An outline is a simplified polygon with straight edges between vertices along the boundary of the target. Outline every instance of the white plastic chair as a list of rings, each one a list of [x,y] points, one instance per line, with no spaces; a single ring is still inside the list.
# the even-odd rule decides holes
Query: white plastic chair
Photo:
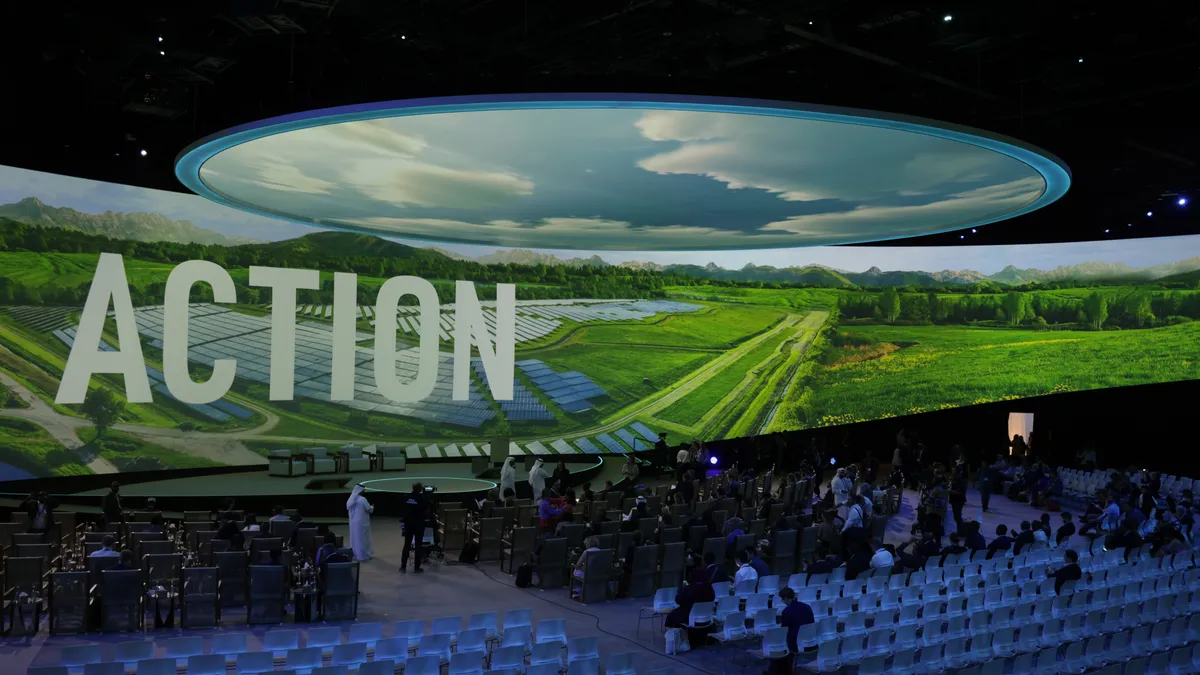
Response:
[[[477,653],[456,653],[450,658],[448,675],[483,675],[484,657]]]
[[[353,668],[356,668],[367,660],[367,644],[364,642],[338,645],[333,647],[331,659],[331,665],[342,665]]]
[[[165,657],[170,658],[175,658],[180,666],[184,665],[190,657],[204,655],[203,638],[198,636],[189,636],[187,637],[171,638],[166,641],[165,652]]]
[[[777,619],[777,610],[773,609],[760,609],[754,615],[753,626],[752,631],[755,636],[761,637],[768,631],[779,626]]]
[[[318,646],[287,650],[286,656],[286,667],[295,671],[300,674],[309,673],[315,668],[321,667],[323,659],[322,656],[322,648]]]
[[[275,671],[274,658],[272,653],[268,651],[257,651],[255,652],[244,652],[237,655],[236,658],[235,673],[238,675],[246,675]]]
[[[891,667],[889,671],[891,675],[915,675],[916,670],[915,661],[915,650],[911,649],[904,649],[896,652],[893,657]]]
[[[539,622],[537,627],[536,638],[536,644],[551,643],[556,643],[563,647],[567,644],[566,629],[566,623],[565,619],[547,619]]]
[[[351,624],[348,637],[348,643],[361,643],[366,644],[368,650],[373,649],[376,642],[382,638],[382,623],[378,622],[366,622]]]
[[[884,628],[871,631],[868,635],[865,652],[868,657],[873,657],[880,656],[884,657],[889,656],[892,650],[891,641],[891,629]]]
[[[189,656],[186,661],[186,670],[189,675],[225,675],[227,668],[226,660],[224,655],[216,654],[200,654]]]
[[[599,637],[582,637],[569,640],[567,644],[567,653],[568,664],[583,660],[599,659]]]
[[[726,643],[730,643],[742,640],[747,637],[747,630],[745,626],[745,614],[740,611],[728,614],[719,632],[711,634],[712,638],[720,642]]]
[[[289,650],[299,649],[299,630],[273,630],[265,633],[263,640],[262,652],[271,652],[275,658],[284,658]]]
[[[431,635],[447,635],[451,643],[456,642],[458,635],[461,630],[463,621],[461,616],[436,617],[432,622],[430,632]]]
[[[493,670],[511,669],[517,672],[522,672],[524,668],[525,656],[524,646],[518,645],[504,646],[497,649],[492,652],[489,666]]]
[[[945,659],[944,655],[945,645],[944,643],[921,648],[920,657],[916,666],[916,672],[922,675],[933,675],[942,672],[945,668]]]
[[[473,653],[486,654],[488,650],[487,645],[487,635],[486,628],[473,628],[461,632],[457,643],[455,647],[455,653]]]
[[[417,654],[418,657],[427,656],[436,656],[439,660],[439,664],[445,664],[449,662],[451,655],[451,636],[448,634],[431,634],[422,637],[418,645]]]
[[[562,645],[556,642],[544,642],[546,643],[535,644],[530,657],[530,665],[536,665],[553,664],[557,668],[562,669]]]
[[[152,659],[154,652],[154,645],[152,641],[148,640],[139,640],[137,641],[121,642],[116,644],[113,661],[123,664],[127,669],[131,669],[138,661]]]
[[[467,629],[485,629],[487,640],[495,640],[498,636],[497,624],[498,624],[498,612],[483,612],[470,615],[468,619]],[[673,604],[673,594],[671,597]]]
[[[637,671],[635,665],[637,654],[632,652],[612,654],[608,659],[605,668],[606,675],[637,675]]]
[[[865,645],[866,637],[863,633],[856,635],[843,637],[841,648],[841,660],[844,665],[857,665],[865,655]]]
[[[177,669],[177,663],[175,659],[161,658],[156,659],[145,659],[138,662],[136,671],[137,675],[176,675]]]
[[[403,665],[407,660],[409,653],[409,644],[407,636],[397,636],[391,638],[381,639],[376,642],[373,658],[374,661],[389,660],[394,661],[398,665]]]
[[[436,655],[431,654],[429,655],[419,656],[408,659],[404,671],[405,675],[440,675],[441,665],[440,658]],[[521,666],[523,666],[523,653]]]
[[[831,672],[839,670],[841,666],[841,641],[836,639],[823,641],[819,646],[816,657],[812,662],[801,664],[801,667],[812,672]]]

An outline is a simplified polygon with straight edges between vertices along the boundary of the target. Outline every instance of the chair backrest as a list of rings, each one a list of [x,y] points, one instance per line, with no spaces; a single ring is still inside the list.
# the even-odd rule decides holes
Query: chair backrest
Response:
[[[394,675],[395,671],[395,661],[389,659],[366,662],[361,664],[358,669],[358,675]]]
[[[382,623],[378,622],[365,622],[351,624],[348,638],[348,643],[365,643],[374,642],[382,639]]]
[[[171,658],[162,658],[158,659],[150,659],[142,660],[138,662],[136,671],[138,675],[176,675],[177,669],[176,659]]]

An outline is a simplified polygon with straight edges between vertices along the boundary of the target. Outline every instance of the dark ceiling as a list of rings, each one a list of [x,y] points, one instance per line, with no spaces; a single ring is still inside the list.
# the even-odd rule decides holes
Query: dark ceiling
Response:
[[[368,101],[482,93],[609,91],[746,96],[875,109],[934,118],[1012,135],[1058,154],[1075,173],[1068,197],[1036,214],[969,233],[938,235],[904,243],[1015,243],[1200,232],[1193,209],[1176,206],[1179,195],[1200,197],[1200,139],[1192,97],[1200,87],[1200,4],[1147,2],[1134,6],[1072,1],[983,0],[929,4],[916,2],[727,0],[245,0],[106,3],[6,2],[0,8],[3,42],[2,164],[181,191],[171,171],[175,155],[194,139],[230,126],[294,111]]]

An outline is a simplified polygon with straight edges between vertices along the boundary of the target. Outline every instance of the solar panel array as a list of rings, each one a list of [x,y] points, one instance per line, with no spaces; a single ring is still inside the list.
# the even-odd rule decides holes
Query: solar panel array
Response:
[[[700,305],[662,300],[531,300],[517,301],[514,322],[514,339],[517,344],[537,340],[550,334],[561,325],[561,319],[569,319],[580,322],[642,320],[660,313],[688,313],[702,309]],[[402,334],[415,336],[420,332],[421,319],[419,307],[414,306],[397,307],[397,324]],[[454,303],[441,305],[442,311],[438,318],[438,335],[441,340],[449,341],[453,335],[455,323]],[[481,301],[482,314],[490,335],[495,338],[495,301]],[[321,305],[301,307],[300,314],[321,312]],[[361,307],[364,318],[371,319],[369,307]],[[376,325],[373,319],[369,325]]]
[[[588,398],[607,395],[606,391],[598,386],[585,375],[577,371],[556,372],[543,362],[536,359],[526,359],[515,364],[531,381],[538,388],[557,405],[567,412],[575,413],[593,408],[594,404]]]
[[[509,421],[546,421],[553,420],[553,414],[523,385],[519,383],[513,383],[513,400],[499,402],[504,415]],[[475,357],[472,361],[473,369],[483,382],[488,387],[488,379],[481,360]]]
[[[48,332],[71,326],[70,314],[78,310],[78,308],[71,307],[17,306],[3,308],[5,312],[15,320],[40,332]]]
[[[243,421],[254,416],[252,412],[242,407],[223,399],[207,404],[190,404],[179,401],[170,392],[165,383],[165,375],[157,369],[147,366],[145,368],[152,389],[157,393],[186,407],[207,418],[217,422],[223,422],[229,420],[232,416]],[[76,328],[71,327],[52,331],[53,335],[69,347],[73,345],[76,333]],[[114,351],[114,348],[102,339],[100,345],[101,351]]]
[[[210,364],[215,359],[237,358],[237,377],[266,384],[269,380],[270,317],[247,315],[209,304],[192,304],[189,311],[189,360]],[[413,403],[394,403],[377,391],[374,379],[374,354],[371,348],[355,347],[355,400],[331,402],[335,404],[370,412],[378,412],[428,421],[477,428],[495,416],[495,412],[472,381],[468,401],[455,401],[452,397],[452,355],[439,353],[438,372],[433,392],[422,401]],[[301,322],[296,327],[294,396],[330,402],[332,333],[330,327],[323,324]],[[139,332],[150,339],[150,345],[161,348],[163,313],[161,307],[144,307],[134,310]],[[396,374],[401,381],[410,381],[416,376],[419,348],[397,350]],[[358,334],[362,338],[371,338],[365,334]]]

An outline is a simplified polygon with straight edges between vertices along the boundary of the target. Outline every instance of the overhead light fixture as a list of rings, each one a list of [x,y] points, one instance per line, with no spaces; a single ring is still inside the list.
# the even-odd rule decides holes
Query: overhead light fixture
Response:
[[[1085,60],[1081,57],[1079,58],[1078,59],[1078,63],[1083,63],[1084,61]]]
[[[146,157],[148,153],[145,149],[141,149],[143,150],[140,150],[140,154],[142,157]]]
[[[1105,233],[1109,233],[1110,231],[1111,230],[1107,229],[1106,228]]]
[[[1132,227],[1132,223],[1127,223],[1127,227]]]
[[[160,35],[157,39],[158,42],[163,42],[163,37],[161,36]]]
[[[406,35],[401,35],[400,38],[402,40],[406,40]]]
[[[951,14],[947,14],[943,16],[943,21],[948,23],[952,21],[953,20],[953,16]]]
[[[1177,201],[1177,205],[1182,207],[1187,205],[1188,201],[1189,200],[1185,197],[1179,197]]]
[[[1151,211],[1147,211],[1146,213],[1146,217],[1151,217],[1153,216],[1153,212]]]
[[[813,21],[809,21],[808,24],[808,25],[812,26],[814,22]]]
[[[977,233],[977,229],[976,228],[972,228],[971,232],[972,234]]]
[[[965,239],[965,235],[960,235],[960,239]]]
[[[165,56],[165,51],[161,51],[160,49],[160,55]]]

